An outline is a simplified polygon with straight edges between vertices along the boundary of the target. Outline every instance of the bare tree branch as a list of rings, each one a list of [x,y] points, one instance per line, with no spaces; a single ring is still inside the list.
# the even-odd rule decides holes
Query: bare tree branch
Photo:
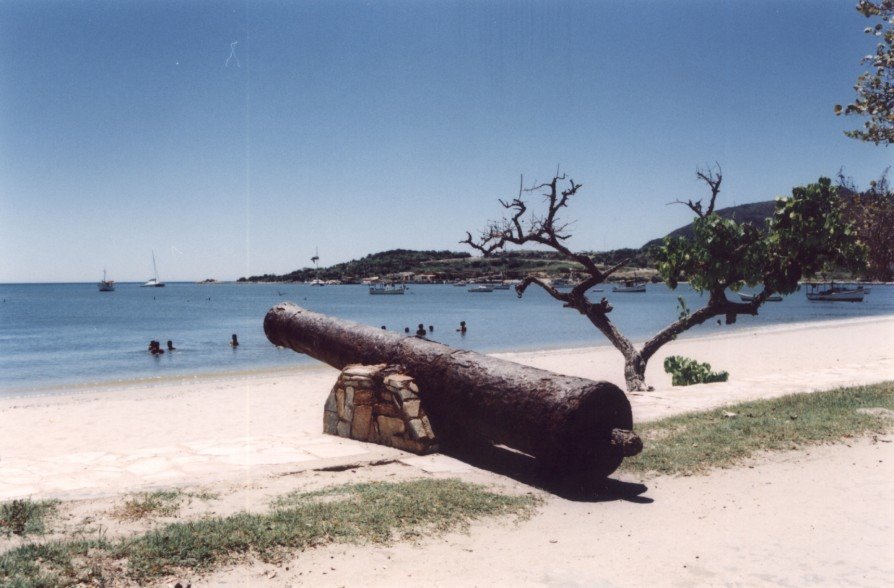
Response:
[[[515,290],[518,297],[521,298],[529,285],[534,284],[538,285],[552,297],[569,305],[572,299],[569,294],[561,292],[552,286],[551,282],[534,276],[527,276],[520,283],[515,286]]]
[[[715,208],[716,198],[720,191],[720,186],[722,182],[722,170],[719,163],[715,162],[714,168],[700,169],[697,170],[697,177],[706,183],[711,188],[711,197],[707,209],[704,214],[706,216],[712,214]]]
[[[712,192],[706,210],[704,207],[701,198],[697,201],[690,200],[684,201],[677,199],[668,204],[681,204],[686,206],[692,210],[698,217],[703,218],[713,213],[715,209],[716,199],[720,191],[720,187],[722,182],[722,170],[719,164],[715,162],[715,166],[704,169],[697,167],[696,177],[706,183]]]

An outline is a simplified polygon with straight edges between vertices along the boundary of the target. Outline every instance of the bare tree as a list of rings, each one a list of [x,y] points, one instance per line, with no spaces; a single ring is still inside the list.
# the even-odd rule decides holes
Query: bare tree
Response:
[[[586,254],[573,252],[567,245],[569,224],[560,220],[559,215],[583,186],[564,174],[556,174],[551,181],[526,188],[520,186],[518,195],[510,201],[499,200],[508,215],[500,221],[493,222],[475,239],[469,231],[462,242],[488,257],[509,245],[540,244],[583,266],[584,278],[568,292],[560,291],[547,279],[527,275],[515,289],[520,298],[531,284],[540,287],[552,297],[585,316],[625,357],[624,374],[628,391],[650,390],[645,381],[645,370],[648,362],[658,349],[685,331],[714,317],[723,316],[728,324],[734,323],[738,314],[756,315],[760,307],[774,291],[786,294],[796,289],[802,271],[813,268],[833,244],[823,243],[823,247],[805,249],[794,235],[809,228],[804,221],[823,220],[838,213],[820,205],[799,208],[796,215],[783,204],[777,204],[779,232],[784,246],[775,248],[767,245],[766,237],[756,228],[719,217],[714,211],[723,178],[720,167],[697,170],[697,178],[708,186],[712,194],[705,204],[702,200],[681,202],[695,213],[696,237],[692,240],[667,240],[659,253],[659,269],[671,288],[675,288],[681,277],[693,280],[694,288],[709,293],[707,305],[691,313],[684,309],[678,320],[667,326],[638,348],[610,320],[611,306],[606,297],[594,302],[586,293],[623,267],[630,260],[625,260],[611,267],[602,269]],[[733,302],[726,297],[726,290],[764,282],[764,289],[749,302]],[[538,192],[544,199],[547,211],[542,215],[530,213],[524,195]],[[793,190],[796,197],[802,192],[829,205],[828,198],[817,185]],[[707,253],[708,262],[703,267],[690,260],[695,247]],[[825,240],[842,237],[839,233],[843,228],[835,224],[831,237],[824,233]]]

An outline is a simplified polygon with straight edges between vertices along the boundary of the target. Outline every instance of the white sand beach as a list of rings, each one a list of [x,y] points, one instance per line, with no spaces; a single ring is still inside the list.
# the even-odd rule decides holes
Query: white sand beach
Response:
[[[335,546],[303,553],[284,569],[258,564],[223,570],[192,585],[358,585],[390,585],[406,579],[431,585],[619,586],[624,585],[881,585],[894,574],[894,447],[891,437],[764,457],[747,467],[688,478],[621,479],[621,483],[645,484],[636,499],[593,503],[573,502],[552,495],[530,521],[487,521],[473,525],[470,533],[386,547]],[[523,484],[441,455],[418,457],[392,449],[322,435],[322,406],[338,372],[323,366],[260,374],[185,380],[0,400],[0,500],[55,497],[83,504],[70,514],[114,504],[124,493],[171,486],[212,488],[222,495],[217,514],[258,507],[277,493],[363,479],[399,479],[423,476],[456,477],[529,492]],[[646,378],[656,391],[630,395],[635,422],[751,399],[894,379],[894,316],[760,328],[672,342],[651,360]],[[508,359],[561,373],[611,381],[623,387],[621,355],[610,347],[501,355]],[[682,354],[731,372],[728,383],[672,388],[661,366],[664,356]],[[341,472],[325,471],[329,465],[356,466]]]

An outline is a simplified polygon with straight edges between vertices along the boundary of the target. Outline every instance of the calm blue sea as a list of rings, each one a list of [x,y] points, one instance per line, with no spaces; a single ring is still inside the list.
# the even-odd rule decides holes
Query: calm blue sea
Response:
[[[63,386],[255,370],[311,364],[315,361],[289,350],[276,349],[264,336],[262,324],[267,309],[285,299],[319,312],[399,332],[408,326],[413,333],[419,323],[435,326],[430,338],[450,345],[485,352],[602,345],[607,342],[581,315],[563,307],[533,286],[521,300],[511,290],[472,294],[462,288],[446,285],[417,285],[404,296],[370,296],[364,286],[309,287],[304,285],[168,283],[166,288],[140,288],[138,284],[118,284],[115,292],[100,294],[95,283],[0,285],[0,395],[35,394]],[[711,321],[683,336],[698,336],[733,329],[786,323],[894,314],[894,286],[875,286],[863,303],[809,303],[802,291],[776,303],[767,303],[758,317],[740,317],[737,326],[720,326]],[[616,307],[611,316],[622,331],[635,340],[643,340],[678,316],[677,296],[683,295],[691,309],[703,303],[685,284],[674,292],[661,285],[651,285],[646,294],[601,293]],[[174,342],[177,352],[152,357],[146,350],[151,339]],[[465,337],[454,330],[463,319],[469,326]],[[228,343],[235,332],[241,344],[234,350]]]

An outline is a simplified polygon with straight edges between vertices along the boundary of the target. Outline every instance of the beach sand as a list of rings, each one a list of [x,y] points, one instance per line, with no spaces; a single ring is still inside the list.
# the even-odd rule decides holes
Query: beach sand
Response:
[[[758,458],[748,467],[685,478],[616,479],[631,490],[626,499],[604,502],[574,502],[550,495],[533,519],[524,522],[488,521],[474,524],[469,533],[387,547],[335,546],[303,553],[286,567],[255,564],[222,570],[192,585],[390,585],[406,579],[430,585],[540,585],[544,586],[695,585],[881,585],[894,574],[894,448],[890,437]],[[174,486],[210,491],[220,496],[213,506],[215,514],[265,508],[272,496],[293,490],[371,479],[405,479],[424,476],[457,477],[521,492],[540,490],[442,455],[418,457],[388,448],[321,435],[323,403],[338,373],[332,368],[317,366],[255,374],[177,380],[0,400],[0,499],[57,497],[67,501],[63,518],[71,529],[97,524],[114,533],[128,531],[109,514],[127,493]],[[751,399],[894,379],[894,316],[867,319],[799,324],[674,340],[650,361],[646,379],[656,391],[630,395],[635,422]],[[591,348],[500,355],[508,359],[561,373],[611,381],[623,387],[622,358],[613,348]],[[728,383],[672,388],[661,366],[664,356],[682,354],[731,373]],[[331,466],[351,466],[337,472]]]

